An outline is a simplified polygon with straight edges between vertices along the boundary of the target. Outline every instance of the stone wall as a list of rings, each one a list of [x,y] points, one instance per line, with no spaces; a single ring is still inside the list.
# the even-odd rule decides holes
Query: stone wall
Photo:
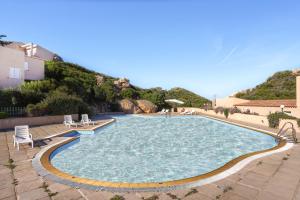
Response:
[[[14,118],[0,119],[0,129],[13,129],[15,126],[20,125],[24,125],[35,126],[51,124],[59,123],[63,123],[64,119],[64,115],[59,115],[57,116],[48,116],[34,117],[30,117]],[[78,121],[78,114],[73,114],[72,116],[73,120]]]
[[[228,118],[231,119],[240,121],[252,124],[254,124],[268,127],[269,125],[268,120],[266,116],[254,115],[243,114],[239,113],[236,113],[232,115],[230,113]],[[224,114],[218,113],[216,114],[214,110],[209,110],[205,111],[204,109],[196,108],[190,108],[186,107],[185,110],[189,110],[189,111],[193,110],[196,112],[201,113],[199,114],[209,115],[213,117],[220,117],[225,119],[225,118]],[[178,108],[178,112],[182,112],[180,111],[184,108],[180,107],[182,108]]]

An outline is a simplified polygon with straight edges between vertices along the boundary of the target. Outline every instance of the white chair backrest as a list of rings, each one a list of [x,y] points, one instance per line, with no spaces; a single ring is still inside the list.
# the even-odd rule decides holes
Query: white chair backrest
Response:
[[[82,114],[82,116],[81,117],[84,122],[90,121],[89,120],[88,114]]]
[[[72,120],[72,116],[70,115],[65,115],[64,117],[64,121],[68,123],[70,123],[74,120]]]
[[[162,109],[161,112],[165,112],[165,109]]]
[[[17,137],[24,138],[29,138],[29,129],[28,125],[23,125],[25,126],[15,126],[15,134]]]

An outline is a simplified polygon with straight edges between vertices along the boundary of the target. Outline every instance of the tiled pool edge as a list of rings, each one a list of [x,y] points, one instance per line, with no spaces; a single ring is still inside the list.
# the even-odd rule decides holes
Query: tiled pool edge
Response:
[[[67,138],[40,151],[33,160],[33,166],[41,176],[54,181],[74,187],[84,188],[92,190],[104,190],[114,192],[140,192],[167,191],[189,187],[201,186],[224,178],[235,173],[252,161],[269,155],[287,150],[294,145],[290,143],[287,143],[283,140],[275,147],[265,150],[244,155],[230,161],[221,167],[206,174],[190,178],[160,183],[139,183],[135,184],[131,183],[116,183],[92,180],[83,178],[76,177],[60,171],[51,165],[49,157],[54,150],[79,138],[77,137],[73,137],[71,138]],[[254,130],[269,134],[274,136],[274,133],[268,132],[255,128]],[[215,119],[223,122],[230,123],[223,120]],[[242,127],[254,129],[252,127],[242,126]],[[241,126],[235,123],[230,124]]]

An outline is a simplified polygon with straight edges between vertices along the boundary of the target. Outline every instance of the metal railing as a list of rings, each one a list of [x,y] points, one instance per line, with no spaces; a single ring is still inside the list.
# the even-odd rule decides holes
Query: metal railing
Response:
[[[0,112],[4,112],[8,114],[9,117],[18,117],[25,116],[26,114],[26,112],[25,107],[0,107]]]
[[[288,140],[286,141],[291,141],[296,143],[297,142],[296,131],[294,127],[294,124],[290,122],[285,122],[285,123],[281,128],[277,134],[277,137],[282,137],[286,139]],[[286,128],[287,125],[291,125],[290,126]],[[290,130],[291,130],[291,133],[287,132]]]

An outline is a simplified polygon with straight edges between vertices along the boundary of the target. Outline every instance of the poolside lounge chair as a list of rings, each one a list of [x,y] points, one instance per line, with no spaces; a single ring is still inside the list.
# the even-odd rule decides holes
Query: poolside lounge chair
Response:
[[[17,148],[19,151],[19,144],[24,143],[31,143],[31,145],[32,149],[34,145],[33,141],[32,136],[29,132],[29,128],[28,125],[23,125],[25,126],[15,126],[15,135],[13,135],[13,142],[15,147],[17,144]]]
[[[81,116],[82,120],[81,118],[81,124],[84,124],[82,125],[87,124],[89,127],[90,123],[94,125],[95,125],[95,123],[93,120],[92,122],[90,118],[89,120],[88,114],[82,114]]]
[[[165,111],[167,110],[163,109],[159,112],[157,113],[161,114],[165,114],[167,112]]]
[[[194,109],[190,110],[192,111],[185,111],[179,114],[189,115],[192,115],[196,113]]]
[[[189,111],[187,110],[184,111],[179,114],[183,115],[189,113]]]
[[[191,115],[197,114],[196,113],[196,112],[193,108],[191,111]]]
[[[65,115],[64,118],[64,122],[63,122],[65,126],[69,127],[70,128],[72,126],[76,126],[77,129],[78,124],[74,121],[72,119],[72,115]]]

